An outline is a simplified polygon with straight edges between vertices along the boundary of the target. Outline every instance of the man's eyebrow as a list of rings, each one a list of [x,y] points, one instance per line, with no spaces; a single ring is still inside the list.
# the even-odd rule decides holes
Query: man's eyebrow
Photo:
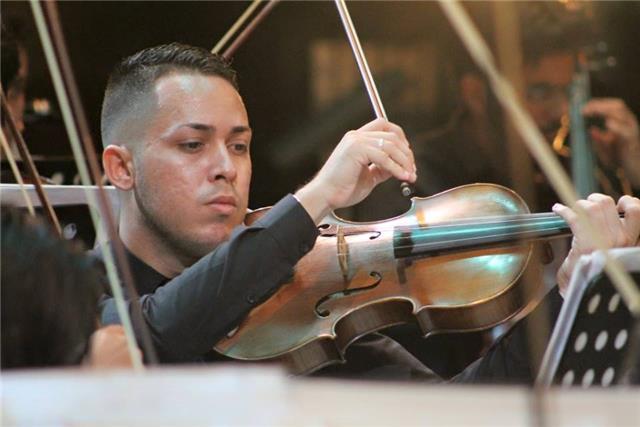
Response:
[[[198,131],[213,132],[217,129],[215,128],[217,127],[201,123],[194,122],[192,123],[186,123],[179,126],[179,127],[188,127]],[[232,127],[232,128],[230,133],[235,134],[243,133],[247,132],[251,132],[253,130],[248,126],[240,125]]]
[[[215,131],[215,127],[213,126],[201,123],[186,123],[179,126],[177,127],[179,128],[183,127],[187,127],[191,128],[195,130],[202,131],[211,132]]]
[[[232,126],[231,132],[232,134],[236,134],[248,132],[252,132],[252,129],[248,126],[234,126],[233,128]]]

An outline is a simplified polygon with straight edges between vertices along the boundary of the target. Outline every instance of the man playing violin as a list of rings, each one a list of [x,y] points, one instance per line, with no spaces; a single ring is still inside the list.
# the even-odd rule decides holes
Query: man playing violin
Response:
[[[401,128],[384,120],[373,121],[354,131],[348,131],[314,179],[295,193],[282,199],[264,216],[249,226],[242,225],[247,210],[251,170],[250,148],[252,133],[244,103],[238,92],[235,73],[223,60],[205,50],[173,43],[144,50],[122,61],[110,77],[102,109],[103,168],[120,195],[119,235],[128,252],[145,319],[161,361],[168,363],[197,361],[246,316],[251,309],[268,298],[290,274],[296,262],[312,248],[318,233],[316,226],[330,210],[351,205],[365,198],[377,184],[391,177],[412,183],[417,179],[413,155]],[[430,371],[394,341],[375,334],[348,348],[347,360],[354,363],[353,369],[336,373],[388,377],[386,367],[403,373],[395,378],[430,378]],[[610,218],[616,210],[610,199],[592,200],[595,217],[607,219],[607,224],[623,228],[627,244],[635,243],[640,227],[638,199],[621,199],[619,207],[629,216],[617,223]],[[103,324],[119,323],[113,299],[106,295],[101,302]],[[487,363],[473,366],[469,381],[503,368],[487,357]],[[578,238],[574,255],[566,260],[566,272],[575,262],[575,255],[590,249]],[[570,220],[571,212],[560,207],[557,212]]]
[[[416,176],[413,155],[401,128],[384,120],[376,120],[347,133],[315,178],[295,193],[284,198],[262,218],[248,227],[242,225],[247,210],[251,170],[250,150],[252,131],[244,104],[238,92],[235,73],[223,60],[203,49],[177,44],[171,44],[144,50],[122,61],[110,77],[102,109],[103,166],[110,182],[118,188],[121,202],[119,235],[128,252],[144,315],[162,362],[198,361],[254,307],[271,295],[288,276],[296,262],[312,248],[318,233],[315,225],[331,210],[356,203],[366,197],[374,186],[390,177],[414,183]],[[112,297],[105,297],[102,302],[102,321],[106,324],[119,322]],[[418,370],[429,371],[407,353],[407,358],[416,363]]]

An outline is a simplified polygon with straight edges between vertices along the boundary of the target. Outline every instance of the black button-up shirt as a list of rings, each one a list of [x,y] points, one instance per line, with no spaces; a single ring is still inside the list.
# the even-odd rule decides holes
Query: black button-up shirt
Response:
[[[290,274],[297,261],[306,253],[302,248],[312,247],[318,234],[315,225],[303,207],[291,196],[286,196],[266,214],[250,226],[239,226],[233,232],[230,239],[175,277],[170,279],[163,276],[132,254],[128,254],[143,313],[161,362],[171,363],[197,360],[228,332],[238,325],[253,307],[268,298]],[[108,294],[101,300],[101,319],[103,324],[120,323],[114,299]]]
[[[140,296],[141,307],[161,363],[195,362],[205,360],[204,356],[227,333],[237,326],[253,307],[268,299],[290,275],[294,266],[313,246],[318,235],[317,228],[305,210],[293,196],[287,196],[262,217],[250,226],[240,226],[234,230],[229,240],[174,278],[165,277],[131,253],[127,252],[136,288]],[[435,380],[435,374],[414,356],[392,339],[381,334],[371,334],[353,343],[346,351],[347,364],[330,366],[317,375],[382,379],[402,379]],[[493,348],[483,360],[469,367],[457,380],[464,382],[490,382],[492,377],[504,381],[509,377],[510,366],[515,363],[521,369],[522,361],[520,357],[506,356],[512,349],[517,356],[524,349],[521,340],[505,339]],[[101,302],[101,320],[103,324],[120,323],[113,297],[105,294]],[[528,382],[519,371],[511,380]],[[101,254],[98,250],[94,255],[101,259]],[[509,336],[520,336],[516,327],[516,333]]]

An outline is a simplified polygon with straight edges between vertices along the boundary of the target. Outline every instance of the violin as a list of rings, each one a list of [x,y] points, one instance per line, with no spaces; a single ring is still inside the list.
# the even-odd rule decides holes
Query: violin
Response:
[[[327,365],[344,361],[345,348],[359,337],[392,325],[416,322],[425,335],[441,332],[470,331],[488,328],[514,317],[527,303],[517,283],[532,256],[533,240],[570,235],[570,228],[563,219],[555,214],[530,214],[525,202],[513,191],[495,184],[472,184],[455,188],[427,198],[413,197],[411,208],[403,215],[384,221],[356,223],[344,220],[331,213],[319,226],[319,237],[313,249],[299,261],[290,279],[264,303],[252,310],[239,327],[214,346],[217,351],[231,358],[250,361],[279,360],[292,374],[306,374]],[[263,214],[262,210],[249,214],[249,224]]]

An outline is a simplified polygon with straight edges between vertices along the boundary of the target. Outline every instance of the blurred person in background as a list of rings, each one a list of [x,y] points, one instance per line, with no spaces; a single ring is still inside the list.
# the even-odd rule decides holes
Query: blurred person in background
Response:
[[[98,298],[102,291],[102,278],[97,266],[78,245],[55,237],[50,228],[35,217],[28,216],[25,212],[12,207],[2,206],[1,218],[1,363],[2,369],[59,367],[85,364],[94,367],[130,367],[132,363],[129,357],[122,327],[118,325],[100,328],[98,320]]]

